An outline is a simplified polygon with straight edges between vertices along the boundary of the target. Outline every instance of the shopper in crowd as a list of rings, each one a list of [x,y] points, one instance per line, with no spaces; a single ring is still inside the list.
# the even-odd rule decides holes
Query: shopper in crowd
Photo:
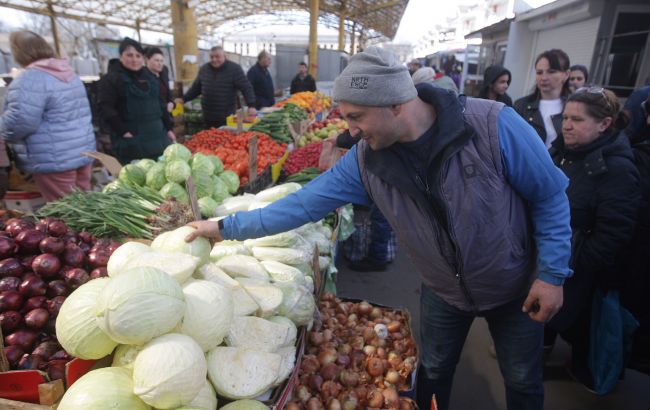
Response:
[[[306,63],[300,62],[298,65],[298,73],[293,79],[291,83],[290,90],[290,94],[294,94],[300,92],[309,91],[313,92],[316,91],[316,83],[314,79],[308,72],[308,68]]]
[[[410,75],[413,76],[413,74],[421,68],[422,68],[422,64],[419,59],[412,59],[408,64],[408,70]]]
[[[641,201],[634,238],[627,255],[625,273],[626,283],[621,292],[621,303],[628,308],[639,322],[639,328],[636,333],[630,360],[630,367],[650,375],[650,309],[647,299],[650,292],[650,259],[647,254],[650,247],[650,87],[644,87],[634,92],[626,101],[626,113],[632,113],[632,122],[641,118],[642,122],[629,137],[632,145],[636,166],[640,176],[639,182],[641,194]],[[645,96],[645,100],[638,102],[640,96]],[[632,106],[631,101],[636,101],[638,106]],[[628,126],[626,132],[632,127]]]
[[[225,50],[217,45],[210,50],[210,62],[203,65],[200,69],[196,79],[183,97],[183,101],[187,102],[201,96],[201,105],[205,123],[208,128],[212,127],[216,128],[226,125],[226,118],[230,115],[235,113],[236,109],[237,91],[241,92],[248,107],[248,116],[256,116],[255,101],[255,95],[252,87],[240,65],[226,59]]]
[[[573,65],[570,67],[569,84],[569,88],[572,93],[581,88],[585,86],[588,80],[588,70],[586,66],[582,65]]]
[[[647,85],[636,90],[626,99],[624,109],[630,118],[630,122],[625,131],[626,133],[633,143],[639,142],[645,140],[647,136],[646,112],[647,106],[643,105],[645,100],[650,96],[650,85]]]
[[[568,195],[571,212],[571,226],[573,234],[572,261],[573,277],[566,280],[564,287],[564,305],[549,324],[549,328],[559,331],[572,347],[572,359],[570,369],[575,378],[589,388],[593,387],[593,381],[588,364],[592,299],[596,288],[620,290],[625,283],[622,259],[623,253],[630,245],[636,224],[640,195],[638,181],[639,176],[635,166],[632,151],[625,135],[620,132],[627,124],[627,115],[620,113],[620,105],[615,94],[600,87],[579,88],[568,99],[563,112],[562,133],[553,143],[550,151],[553,161],[569,179]]]
[[[436,76],[436,73],[434,69],[430,67],[422,67],[415,72],[412,77],[413,81],[415,85],[423,83],[429,83],[441,88],[453,91],[458,94],[458,89],[455,83],[450,77],[442,75],[443,76]]]
[[[17,167],[25,172],[33,174],[34,181],[47,202],[63,197],[76,189],[91,190],[91,165],[92,159],[83,155],[83,151],[94,151],[96,146],[89,101],[84,85],[71,68],[67,60],[59,59],[51,46],[39,35],[30,31],[18,31],[10,34],[10,46],[14,60],[26,70],[9,85],[4,103],[4,112],[0,118],[0,135],[14,150]]]
[[[166,110],[170,114],[174,107],[172,95],[169,85],[169,71],[167,67],[164,63],[165,59],[164,55],[161,49],[157,47],[148,47],[145,49],[146,67],[157,79],[160,87],[160,99],[165,104]]]
[[[483,86],[478,96],[480,98],[498,101],[503,103],[510,107],[513,105],[511,97],[506,92],[511,82],[511,75],[510,71],[503,67],[498,65],[493,65],[486,68],[484,75]]]
[[[143,158],[157,159],[169,143],[176,140],[172,128],[171,118],[167,111],[167,103],[163,101],[160,95],[160,81],[144,66],[144,51],[140,43],[130,38],[125,38],[119,45],[119,60],[109,65],[108,72],[101,80],[99,86],[99,102],[101,118],[110,131],[113,152],[122,165]]]
[[[394,260],[397,249],[397,245],[393,231],[389,223],[377,206],[374,203],[370,208],[370,235],[366,238],[369,244],[365,256],[359,260],[351,260],[349,266],[350,269],[361,272],[370,272],[385,271],[388,265]],[[334,145],[339,148],[350,149],[362,139],[359,134],[352,136],[348,129],[346,131],[331,139]]]
[[[255,108],[258,110],[265,107],[269,107],[275,104],[275,91],[272,77],[268,68],[272,62],[272,57],[270,53],[264,50],[258,54],[257,63],[248,70],[247,77],[253,88],[255,95]]]
[[[533,93],[517,100],[514,105],[515,110],[535,129],[548,149],[561,131],[562,113],[566,99],[570,93],[568,80],[570,63],[569,57],[563,50],[553,49],[542,53],[535,59],[536,86]]]
[[[428,84],[414,86],[407,70],[390,51],[373,46],[354,56],[335,82],[333,95],[350,127],[351,134],[363,138],[329,170],[300,190],[260,210],[238,213],[219,222],[192,222],[197,230],[186,238],[189,242],[199,235],[219,239],[243,239],[282,232],[322,218],[330,211],[349,202],[368,205],[374,202],[388,220],[424,280],[421,290],[420,361],[417,391],[419,408],[429,408],[432,395],[436,394],[440,410],[448,409],[453,375],[473,318],[483,315],[489,323],[506,387],[508,409],[543,409],[542,358],[543,324],[562,306],[562,284],[569,275],[570,232],[566,177],[556,168],[533,129],[511,109],[491,101],[462,97]]]

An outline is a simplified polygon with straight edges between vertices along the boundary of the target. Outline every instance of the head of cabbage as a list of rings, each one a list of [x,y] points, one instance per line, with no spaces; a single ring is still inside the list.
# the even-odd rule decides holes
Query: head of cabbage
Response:
[[[223,163],[220,158],[214,155],[209,155],[207,156],[213,164],[214,168],[214,173],[215,175],[220,173],[223,172],[224,168]]]
[[[207,197],[211,196],[214,191],[214,185],[212,175],[192,172],[192,178],[196,192],[198,198]]]
[[[156,190],[159,190],[168,182],[165,175],[165,163],[156,163],[150,167],[146,174],[146,186]]]
[[[213,174],[212,178],[213,190],[212,197],[216,202],[220,204],[223,200],[231,196],[228,190],[228,187],[224,181],[219,177]]]
[[[135,163],[136,165],[142,169],[145,173],[157,162],[153,160],[154,159],[144,158]]]
[[[187,193],[183,187],[179,184],[174,182],[169,182],[161,188],[159,192],[162,197],[166,199],[174,197],[177,201],[185,204],[189,204],[189,197]]]
[[[218,204],[213,198],[208,196],[209,197],[203,197],[198,200],[199,209],[203,217],[208,218],[214,217],[216,206],[217,208]]]
[[[164,150],[163,155],[165,162],[168,162],[176,160],[181,160],[187,163],[191,159],[192,155],[191,151],[183,145],[178,143],[173,143],[175,144],[171,144]]]
[[[223,180],[227,187],[230,194],[235,194],[239,188],[240,183],[239,176],[234,172],[229,170],[225,170],[218,176]]]
[[[195,153],[190,162],[191,168],[193,174],[203,174],[210,177],[214,172],[214,164],[212,160],[205,155],[201,153]]]
[[[178,183],[182,183],[189,177],[191,173],[191,169],[187,162],[179,160],[168,161],[165,167],[165,175],[168,181]]]
[[[138,166],[134,164],[128,164],[120,169],[118,179],[127,184],[141,186],[145,184],[146,175],[144,170]]]

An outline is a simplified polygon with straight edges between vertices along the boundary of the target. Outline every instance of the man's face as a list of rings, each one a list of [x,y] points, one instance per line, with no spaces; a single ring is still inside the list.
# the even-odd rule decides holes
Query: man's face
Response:
[[[371,148],[376,151],[390,146],[399,140],[399,122],[397,117],[390,107],[372,107],[353,104],[341,101],[339,104],[342,116],[348,123],[351,136],[359,136],[366,141]]]
[[[214,50],[216,51],[211,51],[209,55],[210,57],[210,65],[214,68],[218,68],[223,65],[226,59],[224,50]]]
[[[261,66],[266,68],[270,66],[272,61],[272,59],[270,54],[266,53],[261,57],[259,62]]]
[[[307,66],[302,64],[298,66],[299,70],[299,74],[302,76],[305,76],[307,73]]]

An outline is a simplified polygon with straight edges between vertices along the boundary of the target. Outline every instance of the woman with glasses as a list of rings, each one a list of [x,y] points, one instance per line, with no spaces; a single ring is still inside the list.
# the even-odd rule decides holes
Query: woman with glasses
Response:
[[[529,95],[517,100],[514,105],[515,110],[535,129],[548,149],[561,131],[562,113],[566,99],[570,93],[568,80],[569,76],[570,61],[568,55],[560,49],[553,49],[540,53],[535,62],[536,84],[534,91]]]
[[[571,374],[588,388],[594,384],[587,362],[589,343],[591,308],[592,300],[595,289],[619,289],[624,282],[622,254],[630,244],[634,232],[640,200],[639,177],[631,148],[625,134],[620,132],[627,124],[627,115],[620,112],[620,104],[614,93],[599,87],[580,88],[568,98],[562,116],[562,131],[549,151],[555,164],[566,174],[570,181],[567,191],[571,212],[571,225],[573,233],[572,254],[572,267],[575,274],[564,283],[564,304],[561,310],[549,323],[545,343],[551,342],[554,329],[571,344],[572,350]]]

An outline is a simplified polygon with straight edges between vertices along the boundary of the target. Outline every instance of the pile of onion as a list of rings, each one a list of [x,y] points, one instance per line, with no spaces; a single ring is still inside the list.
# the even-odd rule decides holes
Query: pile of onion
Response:
[[[0,323],[4,340],[4,352],[12,370],[36,369],[46,371],[52,380],[63,378],[65,363],[71,359],[58,343],[55,333],[55,323],[59,310],[67,295],[86,282],[97,277],[107,276],[106,265],[111,254],[120,244],[114,241],[96,238],[87,232],[76,233],[68,228],[63,221],[50,218],[38,220],[13,218],[0,222],[0,301]]]
[[[398,310],[376,307],[365,301],[357,303],[341,300],[330,294],[325,294],[319,304],[320,320],[308,334],[306,353],[302,360],[299,375],[299,381],[294,390],[292,401],[284,407],[288,410],[307,409],[348,410],[360,408],[369,409],[391,409],[408,410],[416,408],[410,399],[399,396],[399,392],[411,389],[411,378],[417,363],[417,348],[404,313]]]

